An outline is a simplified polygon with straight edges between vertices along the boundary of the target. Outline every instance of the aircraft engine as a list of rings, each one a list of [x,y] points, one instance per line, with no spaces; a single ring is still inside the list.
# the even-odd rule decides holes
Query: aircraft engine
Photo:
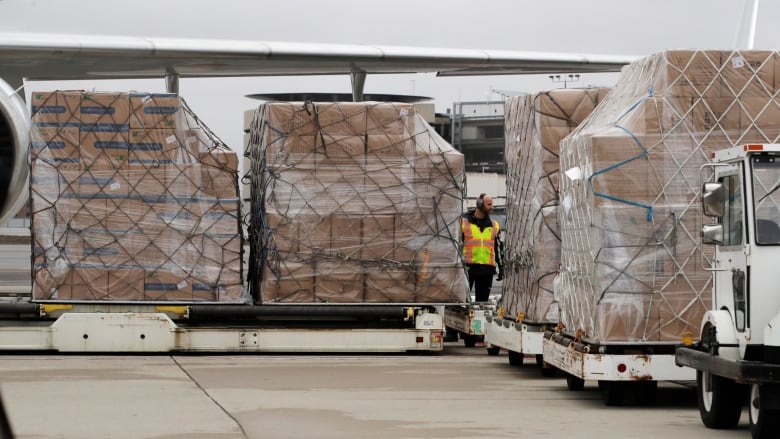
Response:
[[[0,181],[9,180],[9,184],[0,187],[0,191],[5,191],[5,201],[0,208],[0,228],[18,212],[28,199],[28,183],[29,179],[28,150],[30,139],[30,117],[24,101],[6,82],[0,79],[0,161],[2,161],[0,172],[5,172],[10,175],[0,179]]]

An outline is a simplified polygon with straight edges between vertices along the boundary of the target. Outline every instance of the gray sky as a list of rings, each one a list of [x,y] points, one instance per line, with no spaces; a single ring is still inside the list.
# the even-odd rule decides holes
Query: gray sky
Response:
[[[6,0],[0,2],[0,29],[14,31],[147,36],[240,39],[283,41],[520,50],[594,54],[646,55],[665,49],[695,48],[706,49],[733,48],[744,0],[404,0],[382,1],[344,0],[218,0],[132,0]],[[233,150],[243,153],[242,112],[258,104],[244,95],[261,92],[350,92],[349,76],[309,77],[206,79],[182,79],[179,91],[195,111]],[[366,78],[366,93],[414,94],[433,97],[438,112],[443,112],[456,101],[500,100],[500,96],[490,90],[534,92],[562,86],[551,82],[547,76],[489,76],[473,78],[436,78],[434,74],[376,75]],[[41,82],[26,90],[83,89],[102,91],[165,91],[164,80]],[[776,49],[780,31],[774,24],[780,16],[780,2],[763,0],[759,14],[755,48]],[[573,86],[613,85],[618,74],[586,74]]]

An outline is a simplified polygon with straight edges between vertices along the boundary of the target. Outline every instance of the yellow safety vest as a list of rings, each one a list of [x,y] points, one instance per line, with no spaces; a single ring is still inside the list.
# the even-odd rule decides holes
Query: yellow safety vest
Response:
[[[464,259],[467,264],[481,264],[485,265],[496,266],[495,251],[494,243],[499,231],[499,225],[497,221],[492,220],[492,227],[488,227],[481,231],[479,226],[470,222],[467,217],[463,217],[461,226],[464,238]]]

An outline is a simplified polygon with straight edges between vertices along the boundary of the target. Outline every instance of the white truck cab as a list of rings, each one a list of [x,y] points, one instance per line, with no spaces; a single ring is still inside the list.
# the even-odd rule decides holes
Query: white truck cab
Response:
[[[752,438],[780,438],[780,144],[749,144],[723,150],[714,154],[712,162],[702,167],[702,176],[706,176],[701,193],[703,215],[714,219],[714,223],[702,225],[702,244],[714,244],[714,252],[706,268],[713,273],[712,306],[701,322],[699,342],[692,343],[693,336],[675,351],[676,364],[696,369],[699,411],[704,424],[711,428],[734,428],[738,423],[744,403],[748,402]]]

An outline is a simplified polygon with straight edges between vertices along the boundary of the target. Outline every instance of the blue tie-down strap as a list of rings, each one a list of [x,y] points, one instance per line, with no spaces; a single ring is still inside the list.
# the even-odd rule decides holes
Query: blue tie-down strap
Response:
[[[589,178],[589,183],[592,193],[596,196],[615,201],[647,209],[647,221],[651,221],[653,218],[653,209],[652,205],[647,204],[617,197],[604,193],[596,192],[593,186],[593,178],[599,175],[610,171],[633,161],[637,159],[647,157],[648,154],[646,149],[633,133],[619,125],[614,125],[627,133],[628,133],[637,145],[641,148],[642,152],[633,157],[627,159],[600,170],[594,172]]]

